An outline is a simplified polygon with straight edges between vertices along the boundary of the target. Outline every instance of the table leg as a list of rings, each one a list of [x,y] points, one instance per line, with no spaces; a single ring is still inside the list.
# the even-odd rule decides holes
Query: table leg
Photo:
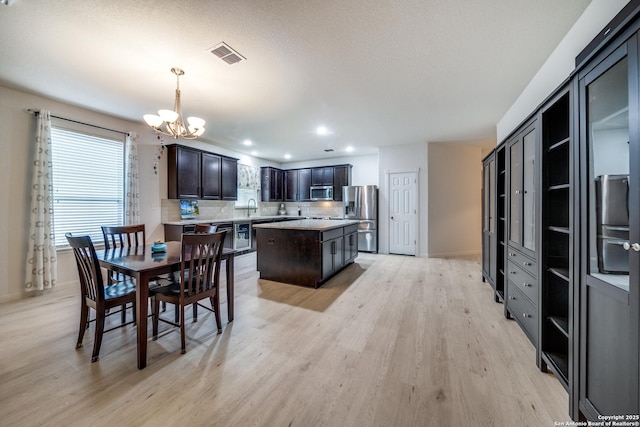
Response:
[[[227,295],[228,317],[229,322],[233,321],[234,317],[234,254],[229,254],[226,260],[226,277]]]
[[[136,276],[136,313],[137,335],[137,357],[138,369],[143,369],[146,367],[147,357],[147,323],[148,309],[149,275],[146,273],[138,273]]]

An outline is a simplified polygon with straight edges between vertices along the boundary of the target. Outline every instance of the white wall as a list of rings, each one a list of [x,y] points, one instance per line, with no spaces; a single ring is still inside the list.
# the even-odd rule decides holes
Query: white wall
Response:
[[[428,161],[428,143],[421,143],[390,147],[380,147],[379,152],[379,213],[378,236],[380,253],[389,253],[389,190],[388,173],[418,171],[418,222],[416,231],[418,235],[416,253],[420,256],[426,256],[428,245],[428,210],[427,205],[428,195],[428,177],[427,173]]]
[[[455,144],[430,143],[428,147],[428,229],[428,257],[447,257],[477,255],[481,253],[481,219],[482,159],[487,151],[486,147]]]
[[[575,67],[575,58],[622,8],[627,4],[629,0],[593,0],[582,15],[546,61],[525,89],[503,117],[497,124],[497,141],[501,142],[531,113],[571,74]]]

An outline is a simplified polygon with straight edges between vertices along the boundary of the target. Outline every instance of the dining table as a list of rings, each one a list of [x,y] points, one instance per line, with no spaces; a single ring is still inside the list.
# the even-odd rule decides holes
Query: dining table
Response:
[[[134,278],[136,282],[136,314],[137,336],[137,359],[138,369],[146,368],[147,358],[148,300],[150,283],[159,276],[180,270],[181,254],[181,243],[177,241],[166,242],[166,252],[153,252],[150,245],[96,250],[98,261],[102,267]],[[229,248],[223,248],[221,259],[225,261],[228,322],[234,321],[234,260],[236,251]]]

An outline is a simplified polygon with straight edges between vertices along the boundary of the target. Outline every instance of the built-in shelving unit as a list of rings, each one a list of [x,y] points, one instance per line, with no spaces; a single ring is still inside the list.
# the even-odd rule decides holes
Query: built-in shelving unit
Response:
[[[541,169],[542,211],[541,266],[540,325],[541,367],[552,371],[566,389],[569,389],[571,371],[569,366],[571,343],[571,320],[570,311],[572,292],[572,279],[570,271],[572,232],[571,209],[572,187],[571,152],[570,91],[562,93],[547,109],[542,111],[542,156]]]
[[[496,188],[497,198],[496,215],[498,219],[496,226],[497,246],[497,252],[496,256],[497,268],[498,273],[496,278],[495,291],[495,302],[504,302],[504,287],[506,282],[505,269],[506,241],[505,237],[506,229],[506,163],[505,154],[506,150],[504,144],[496,149]]]

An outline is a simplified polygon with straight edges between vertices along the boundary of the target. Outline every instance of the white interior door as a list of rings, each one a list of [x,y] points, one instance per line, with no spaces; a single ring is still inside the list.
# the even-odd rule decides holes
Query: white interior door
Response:
[[[417,215],[417,172],[404,172],[402,173],[389,173],[390,197],[390,204],[389,209],[390,217],[389,238],[390,236],[389,252],[393,254],[416,255],[417,237],[416,221]]]

